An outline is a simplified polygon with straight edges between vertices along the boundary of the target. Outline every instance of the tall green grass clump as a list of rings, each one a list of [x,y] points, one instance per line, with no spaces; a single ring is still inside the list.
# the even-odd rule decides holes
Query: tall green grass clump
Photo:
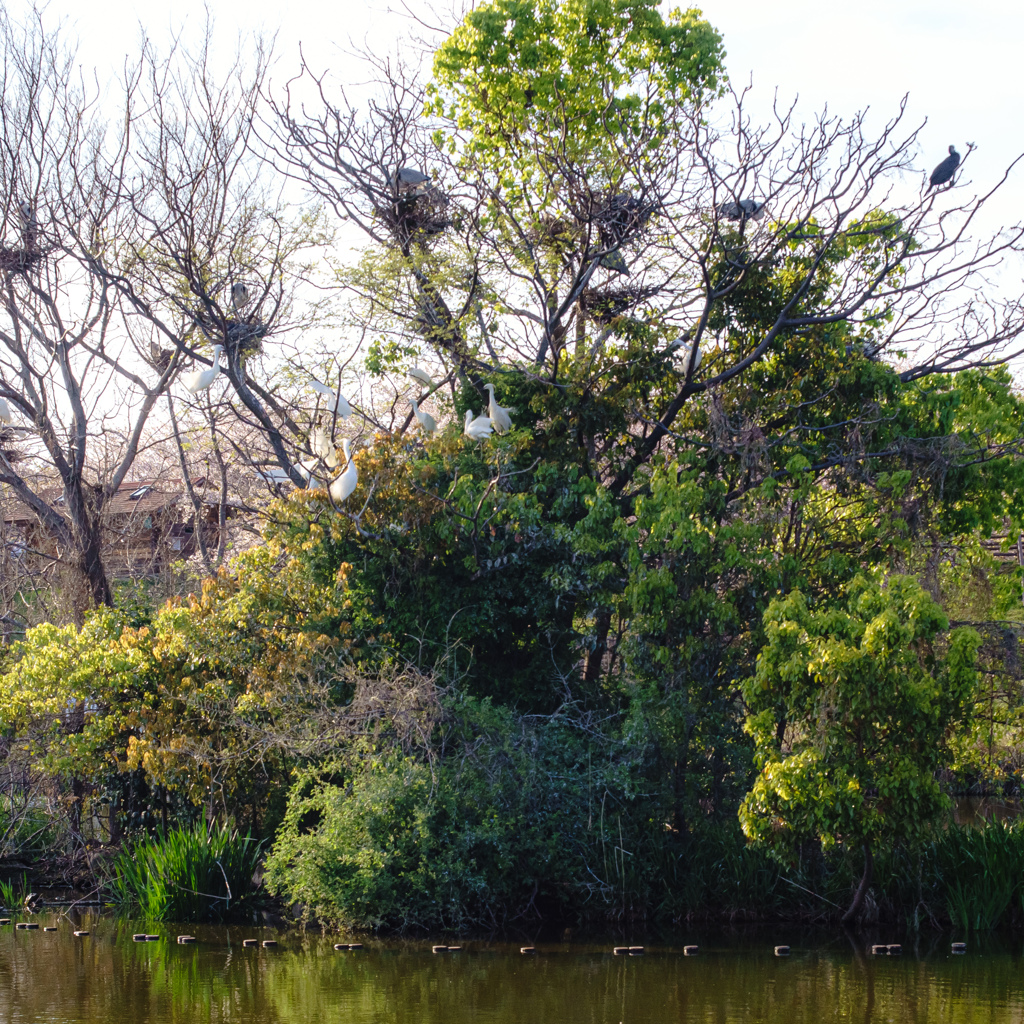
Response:
[[[935,844],[935,868],[945,890],[946,908],[953,925],[965,931],[991,929],[1002,923],[1010,911],[1024,904],[1024,822],[1007,823],[991,822],[981,828],[955,827],[946,831]]]
[[[258,889],[253,880],[259,861],[262,844],[248,836],[240,837],[226,827],[207,829],[201,824],[191,828],[180,827],[159,835],[143,837],[124,849],[113,862],[105,888],[109,899],[127,909],[136,910],[150,919],[186,921],[219,920],[252,904]]]
[[[16,887],[14,879],[0,880],[0,904],[7,910],[12,910],[23,904],[28,893],[27,874],[21,873],[20,887]]]

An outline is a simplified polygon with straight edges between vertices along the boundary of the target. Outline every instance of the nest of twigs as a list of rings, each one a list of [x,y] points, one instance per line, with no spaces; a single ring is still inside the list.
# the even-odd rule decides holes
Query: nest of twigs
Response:
[[[602,246],[611,249],[630,239],[643,230],[655,209],[653,205],[623,192],[611,195],[593,210],[592,219],[599,233]]]
[[[580,307],[585,317],[598,324],[606,325],[658,293],[659,288],[652,286],[627,286],[622,288],[606,289],[585,289],[580,296]]]
[[[561,252],[572,250],[579,243],[579,227],[568,219],[547,214],[539,216],[535,225],[526,232],[526,236],[533,245],[551,249]]]
[[[237,320],[230,317],[218,322],[200,319],[200,328],[207,339],[216,344],[223,344],[233,357],[243,358],[262,351],[262,339],[270,333],[269,325],[259,320]]]
[[[22,454],[15,446],[15,442],[17,438],[16,432],[11,428],[4,426],[0,426],[0,456],[10,464],[14,464],[22,459]]]
[[[392,233],[401,238],[424,239],[443,233],[451,224],[451,218],[448,212],[449,199],[441,190],[431,183],[425,187],[405,190],[390,206],[381,211],[381,216]]]
[[[23,272],[43,260],[45,255],[43,251],[37,247],[29,248],[10,248],[6,246],[0,245],[0,272]]]

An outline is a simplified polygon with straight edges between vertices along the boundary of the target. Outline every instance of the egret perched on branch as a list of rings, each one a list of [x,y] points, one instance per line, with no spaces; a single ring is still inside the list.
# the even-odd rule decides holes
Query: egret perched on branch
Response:
[[[407,376],[430,390],[435,387],[435,383],[429,373],[417,366],[413,366],[407,373]]]
[[[678,354],[682,349],[686,348],[687,362],[687,369],[689,365],[689,359],[693,358],[693,369],[694,373],[700,366],[703,358],[703,352],[700,347],[698,342],[693,341],[691,345],[692,332],[688,330],[678,338],[668,345],[667,352],[674,356]]]
[[[212,367],[208,369],[196,370],[185,376],[183,382],[186,389],[194,395],[209,388],[215,380],[220,370],[220,357],[223,347],[216,344],[213,348],[214,358]]]
[[[949,155],[933,170],[929,180],[929,189],[945,183],[951,180],[960,162],[960,156],[953,145],[948,146]]]
[[[467,408],[465,416],[464,434],[475,440],[481,440],[490,436],[493,430],[493,426],[490,418],[482,414],[475,417],[473,412]]]
[[[299,462],[296,467],[301,475],[305,478],[307,487],[311,489],[319,486],[319,481],[313,476],[313,472],[317,467],[318,463],[316,459],[310,459]]]
[[[437,431],[437,423],[434,417],[430,414],[419,409],[416,399],[410,399],[410,403],[416,418],[424,431],[430,436]]]
[[[250,293],[245,283],[241,282],[234,282],[231,287],[231,301],[233,306],[236,311],[240,311],[250,300]]]
[[[310,385],[314,391],[325,396],[328,400],[327,406],[328,411],[345,419],[352,415],[352,409],[346,398],[340,393],[314,379]]]
[[[317,427],[310,433],[310,448],[313,453],[323,460],[329,468],[336,468],[340,463],[334,447],[331,443],[330,438],[324,429]]]
[[[3,424],[8,425],[12,423],[12,417],[9,405],[4,398],[0,397],[0,420]]]
[[[494,385],[491,383],[486,383],[485,388],[489,393],[489,403],[488,408],[489,418],[494,429],[497,433],[501,434],[506,432],[512,428],[512,422],[509,414],[509,410],[500,406],[496,401],[494,391]]]
[[[331,498],[335,504],[341,504],[352,494],[358,484],[358,471],[356,465],[352,459],[349,440],[345,438],[342,443],[344,452],[347,462],[345,469],[330,485],[329,492]]]

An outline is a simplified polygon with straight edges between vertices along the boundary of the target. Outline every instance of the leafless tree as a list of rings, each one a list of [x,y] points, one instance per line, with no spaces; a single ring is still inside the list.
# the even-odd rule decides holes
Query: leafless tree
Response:
[[[172,437],[181,415],[236,425],[213,441],[224,491],[231,431],[246,465],[273,463],[303,484],[292,465],[308,452],[308,425],[316,413],[315,399],[295,400],[316,369],[297,372],[298,337],[321,322],[325,299],[313,272],[332,238],[315,211],[289,205],[256,148],[251,129],[268,58],[257,40],[250,67],[240,59],[221,79],[211,71],[209,24],[195,53],[178,44],[161,57],[145,42],[120,83],[120,112],[100,105],[101,89],[76,78],[74,51],[38,12],[24,25],[0,16],[0,63],[5,98],[0,117],[0,271],[4,301],[0,320],[0,395],[10,412],[12,438],[20,461],[0,453],[0,477],[5,505],[38,519],[36,559],[48,560],[70,597],[74,620],[90,605],[112,603],[112,590],[102,551],[102,509],[129,475],[139,453],[159,436]],[[188,363],[204,368],[215,343],[224,349],[223,373],[204,391],[188,392]]]
[[[319,269],[333,236],[315,206],[301,209],[289,203],[283,181],[263,158],[253,128],[270,55],[260,39],[251,40],[251,53],[217,76],[210,59],[211,25],[194,51],[178,44],[164,57],[145,46],[139,75],[126,83],[126,119],[133,141],[120,182],[120,197],[132,214],[132,230],[120,236],[120,260],[101,269],[124,303],[154,331],[153,360],[191,361],[201,369],[211,365],[210,347],[218,344],[224,352],[219,374],[197,401],[219,411],[207,423],[232,422],[249,429],[242,462],[256,467],[274,464],[299,487],[306,481],[294,464],[309,451],[308,385],[317,367],[301,370],[308,331],[323,328],[327,301]],[[193,399],[182,389],[175,389],[175,403]]]
[[[74,54],[59,34],[44,30],[40,13],[25,25],[15,25],[5,12],[0,17],[0,67],[4,98],[0,114],[0,239],[3,309],[0,318],[0,393],[11,410],[12,426],[22,458],[18,463],[0,454],[0,479],[6,498],[30,510],[40,522],[48,555],[66,569],[64,581],[72,592],[75,617],[88,605],[111,602],[111,590],[100,551],[99,520],[104,503],[127,476],[156,399],[165,390],[179,365],[175,359],[159,372],[140,375],[116,291],[96,268],[108,259],[131,213],[119,200],[116,173],[129,139],[103,132],[93,92],[75,75]],[[116,423],[125,441],[102,479],[90,475],[89,448],[99,434]]]

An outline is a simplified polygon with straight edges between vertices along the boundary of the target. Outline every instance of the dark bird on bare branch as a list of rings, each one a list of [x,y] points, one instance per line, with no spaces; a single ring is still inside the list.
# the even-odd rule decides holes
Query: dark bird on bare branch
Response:
[[[400,194],[419,189],[425,183],[430,181],[430,177],[420,171],[410,168],[398,168],[392,173],[391,181],[392,187]]]
[[[151,340],[150,342],[150,360],[157,370],[162,374],[167,370],[175,352],[171,349],[164,349]]]
[[[38,223],[33,208],[29,202],[23,200],[18,207],[18,211],[22,224],[23,239],[27,250],[31,250],[35,248],[38,238]]]
[[[739,221],[747,219],[760,220],[765,214],[765,204],[752,199],[746,199],[736,202],[726,202],[719,205],[716,210],[720,216],[729,221]]]
[[[620,274],[628,274],[629,270],[628,263],[619,251],[618,250],[606,254],[599,259],[599,265],[604,268]]]
[[[933,170],[929,180],[929,189],[950,182],[960,162],[960,156],[953,145],[948,146],[949,155]]]

